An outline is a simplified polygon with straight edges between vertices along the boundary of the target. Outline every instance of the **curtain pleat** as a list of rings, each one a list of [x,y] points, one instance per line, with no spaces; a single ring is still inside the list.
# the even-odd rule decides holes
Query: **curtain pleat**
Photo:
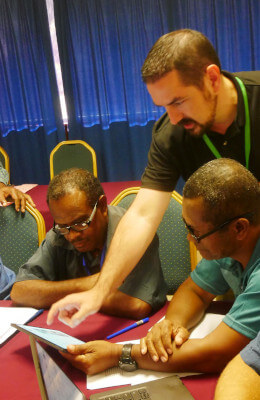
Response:
[[[19,131],[27,129],[31,132],[35,131],[40,127],[44,127],[45,132],[49,134],[57,129],[55,110],[59,113],[57,102],[57,87],[55,83],[53,64],[50,63],[51,57],[50,58],[51,51],[48,28],[48,23],[45,2],[41,0],[0,0],[0,85],[1,89],[0,104],[0,132],[4,138],[11,131]]]

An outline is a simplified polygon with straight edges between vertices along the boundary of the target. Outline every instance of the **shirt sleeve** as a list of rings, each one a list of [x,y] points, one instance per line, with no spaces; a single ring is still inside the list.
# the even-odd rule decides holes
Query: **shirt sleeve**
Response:
[[[12,286],[15,280],[15,274],[14,272],[3,265],[1,258],[0,259],[0,300],[2,300],[6,298],[10,293]]]
[[[260,330],[256,338],[249,343],[240,353],[241,357],[245,363],[253,369],[260,375]]]
[[[153,311],[155,311],[162,307],[166,300],[167,288],[166,284],[164,280],[159,257],[159,240],[157,234],[146,251],[146,252],[135,268],[133,270],[128,276],[119,288],[120,291],[128,295],[144,301],[151,305]]]
[[[53,281],[54,280],[58,280],[58,277],[56,276],[57,264],[55,269],[54,265],[57,258],[55,252],[55,248],[52,243],[54,238],[53,239],[54,232],[51,231],[47,233],[46,237],[43,241],[40,246],[31,258],[24,264],[20,267],[17,276],[16,281],[32,280],[36,279]]]
[[[194,271],[191,272],[191,277],[194,282],[200,287],[206,291],[215,295],[220,295],[226,293],[230,288],[230,287],[224,278],[222,274],[220,266],[221,266],[221,260],[208,260],[202,259],[198,264]]]
[[[179,170],[177,157],[175,157],[176,147],[173,141],[172,130],[178,128],[174,128],[169,122],[168,114],[164,114],[156,123],[153,129],[152,140],[148,155],[148,163],[142,177],[142,187],[158,190],[167,191],[173,191],[180,176],[180,170]]]
[[[260,330],[260,319],[259,315],[260,305],[260,267],[254,269],[250,276],[245,289],[242,293],[237,296],[232,307],[223,320],[225,323],[233,329],[250,338],[250,339],[254,339]]]
[[[5,183],[3,184],[7,185],[9,181],[9,175],[6,169],[4,169],[1,162],[0,163],[0,182]]]

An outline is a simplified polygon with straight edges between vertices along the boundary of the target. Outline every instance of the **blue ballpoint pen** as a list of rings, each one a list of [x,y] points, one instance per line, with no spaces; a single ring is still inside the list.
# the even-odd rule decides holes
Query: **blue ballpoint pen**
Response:
[[[149,317],[148,317],[146,318],[145,318],[136,322],[129,326],[110,335],[106,337],[106,339],[110,339],[123,333],[128,331],[141,325],[149,321]]]

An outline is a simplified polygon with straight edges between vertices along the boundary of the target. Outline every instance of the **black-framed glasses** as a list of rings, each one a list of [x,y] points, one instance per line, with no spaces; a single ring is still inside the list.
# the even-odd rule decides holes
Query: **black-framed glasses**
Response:
[[[87,229],[90,225],[94,217],[96,212],[97,206],[99,200],[98,199],[94,206],[93,210],[88,220],[73,224],[74,225],[66,226],[60,226],[59,224],[55,224],[55,221],[53,228],[54,232],[59,233],[62,235],[65,235],[69,233],[71,229],[75,231],[80,232]]]
[[[202,235],[198,236],[196,236],[192,227],[188,225],[184,219],[183,220],[186,228],[191,236],[195,239],[197,243],[200,243],[201,240],[207,237],[220,230],[235,220],[240,218],[247,217],[251,216],[254,212],[255,211],[252,211],[245,213],[231,218],[216,227],[208,232]]]

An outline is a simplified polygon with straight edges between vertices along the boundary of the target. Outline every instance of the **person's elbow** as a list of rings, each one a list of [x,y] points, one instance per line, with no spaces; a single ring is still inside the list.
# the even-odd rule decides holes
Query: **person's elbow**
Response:
[[[123,297],[119,299],[118,297],[116,302],[114,298],[112,302],[104,303],[101,309],[102,312],[120,317],[128,318],[138,320],[142,319],[150,315],[152,311],[151,305],[144,301],[137,298],[132,297],[123,295]]]
[[[126,311],[125,309],[125,316],[136,320],[140,320],[147,317],[152,313],[152,309],[151,305],[142,300],[135,298],[134,298],[128,306]]]
[[[21,282],[15,282],[12,288],[10,295],[12,302],[16,305],[24,305],[23,302],[23,298],[24,296],[22,295],[23,291],[21,287],[22,286]]]
[[[15,282],[12,288],[10,295],[12,301],[14,305],[19,306],[36,307],[35,303],[31,301],[31,296],[28,296],[28,292],[30,292],[31,291],[27,288],[26,281],[22,281],[20,282]]]

